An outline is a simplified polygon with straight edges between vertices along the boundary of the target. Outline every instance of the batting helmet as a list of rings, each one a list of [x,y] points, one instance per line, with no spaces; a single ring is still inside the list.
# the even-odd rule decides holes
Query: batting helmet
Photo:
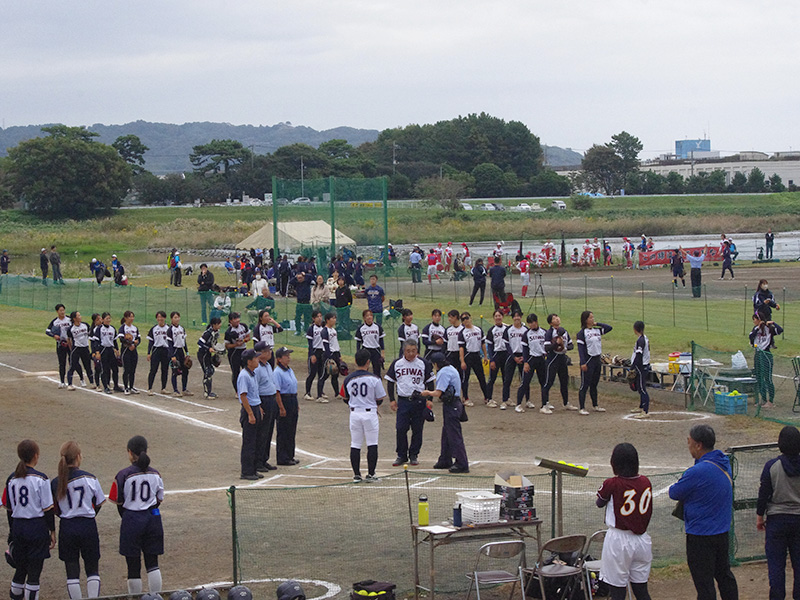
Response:
[[[305,600],[306,597],[303,589],[297,581],[289,580],[280,585],[276,590],[277,598],[279,600]]]
[[[155,593],[146,593],[140,597],[140,600],[163,600],[163,599],[159,594]]]
[[[219,367],[221,364],[221,358],[219,354],[214,354],[211,359],[211,362],[214,367]]]
[[[169,600],[192,600],[192,595],[188,591],[184,590],[178,590],[169,595]]]
[[[228,600],[252,600],[252,594],[250,590],[245,586],[240,585],[234,587],[230,589],[227,596]]]
[[[196,600],[220,600],[220,594],[216,589],[212,588],[203,588],[197,592],[196,596]]]

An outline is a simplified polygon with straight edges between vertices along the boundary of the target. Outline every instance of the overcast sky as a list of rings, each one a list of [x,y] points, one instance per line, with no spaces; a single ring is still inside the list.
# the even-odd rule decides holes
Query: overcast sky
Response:
[[[321,130],[343,125],[379,129],[415,123],[429,123],[481,111],[508,120],[520,120],[546,144],[583,150],[624,129],[642,139],[646,156],[673,151],[676,139],[711,137],[713,151],[800,149],[799,3],[740,0],[532,0],[528,1],[424,0],[420,1],[344,0],[317,1],[239,0],[235,2],[141,0],[134,2],[40,0],[4,3],[0,24],[0,122],[4,126],[59,122],[71,125],[118,124],[140,119],[159,122],[221,121],[236,124],[270,125],[284,121]]]

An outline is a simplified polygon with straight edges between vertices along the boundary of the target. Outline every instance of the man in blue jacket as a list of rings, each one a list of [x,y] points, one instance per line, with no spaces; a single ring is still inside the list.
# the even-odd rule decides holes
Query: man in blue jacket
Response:
[[[687,561],[697,593],[698,600],[716,600],[716,595],[714,584],[716,580],[722,600],[738,600],[738,586],[729,564],[729,533],[732,516],[732,486],[730,461],[721,451],[713,449],[716,441],[714,429],[707,425],[699,424],[691,428],[688,439],[689,451],[696,463],[682,474],[681,479],[669,488],[669,498],[684,502]]]

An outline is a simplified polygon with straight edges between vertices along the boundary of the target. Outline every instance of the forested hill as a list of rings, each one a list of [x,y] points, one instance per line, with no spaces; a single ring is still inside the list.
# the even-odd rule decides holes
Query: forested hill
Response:
[[[287,122],[269,126],[235,125],[226,123],[199,122],[182,124],[154,123],[141,120],[121,125],[94,124],[87,128],[99,134],[98,141],[110,144],[118,137],[130,134],[137,135],[149,149],[144,157],[146,161],[145,168],[155,174],[189,171],[193,168],[188,158],[194,146],[205,144],[214,139],[232,139],[240,142],[247,147],[252,146],[256,154],[272,153],[280,147],[296,143],[304,143],[316,148],[323,142],[334,139],[343,139],[356,148],[363,143],[376,141],[380,132],[376,130],[339,127],[322,131],[303,126],[294,126]],[[44,135],[41,131],[42,125],[17,126],[0,130],[0,156],[5,156],[9,147],[16,146],[19,142]],[[543,147],[547,163],[553,166],[579,165],[582,157],[579,153],[555,147]]]

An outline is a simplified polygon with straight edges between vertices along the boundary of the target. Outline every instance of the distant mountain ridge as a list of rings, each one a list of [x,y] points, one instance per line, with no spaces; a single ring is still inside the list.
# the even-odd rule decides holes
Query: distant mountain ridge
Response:
[[[86,128],[101,135],[96,140],[109,145],[120,136],[131,134],[138,136],[149,149],[145,156],[145,168],[158,175],[192,170],[189,156],[194,146],[207,143],[214,139],[231,139],[239,141],[245,146],[252,146],[256,154],[272,153],[280,147],[296,143],[304,143],[316,148],[323,142],[333,139],[343,139],[355,147],[376,140],[380,131],[371,129],[360,129],[344,126],[321,131],[305,126],[294,126],[288,122],[269,126],[235,125],[228,123],[202,122],[185,123],[181,125],[138,120],[120,125],[94,124]],[[0,156],[6,156],[8,148],[16,146],[22,141],[44,135],[41,130],[44,125],[28,125],[0,129]],[[574,151],[553,146],[543,146],[547,164],[553,166],[580,165],[582,155]]]

